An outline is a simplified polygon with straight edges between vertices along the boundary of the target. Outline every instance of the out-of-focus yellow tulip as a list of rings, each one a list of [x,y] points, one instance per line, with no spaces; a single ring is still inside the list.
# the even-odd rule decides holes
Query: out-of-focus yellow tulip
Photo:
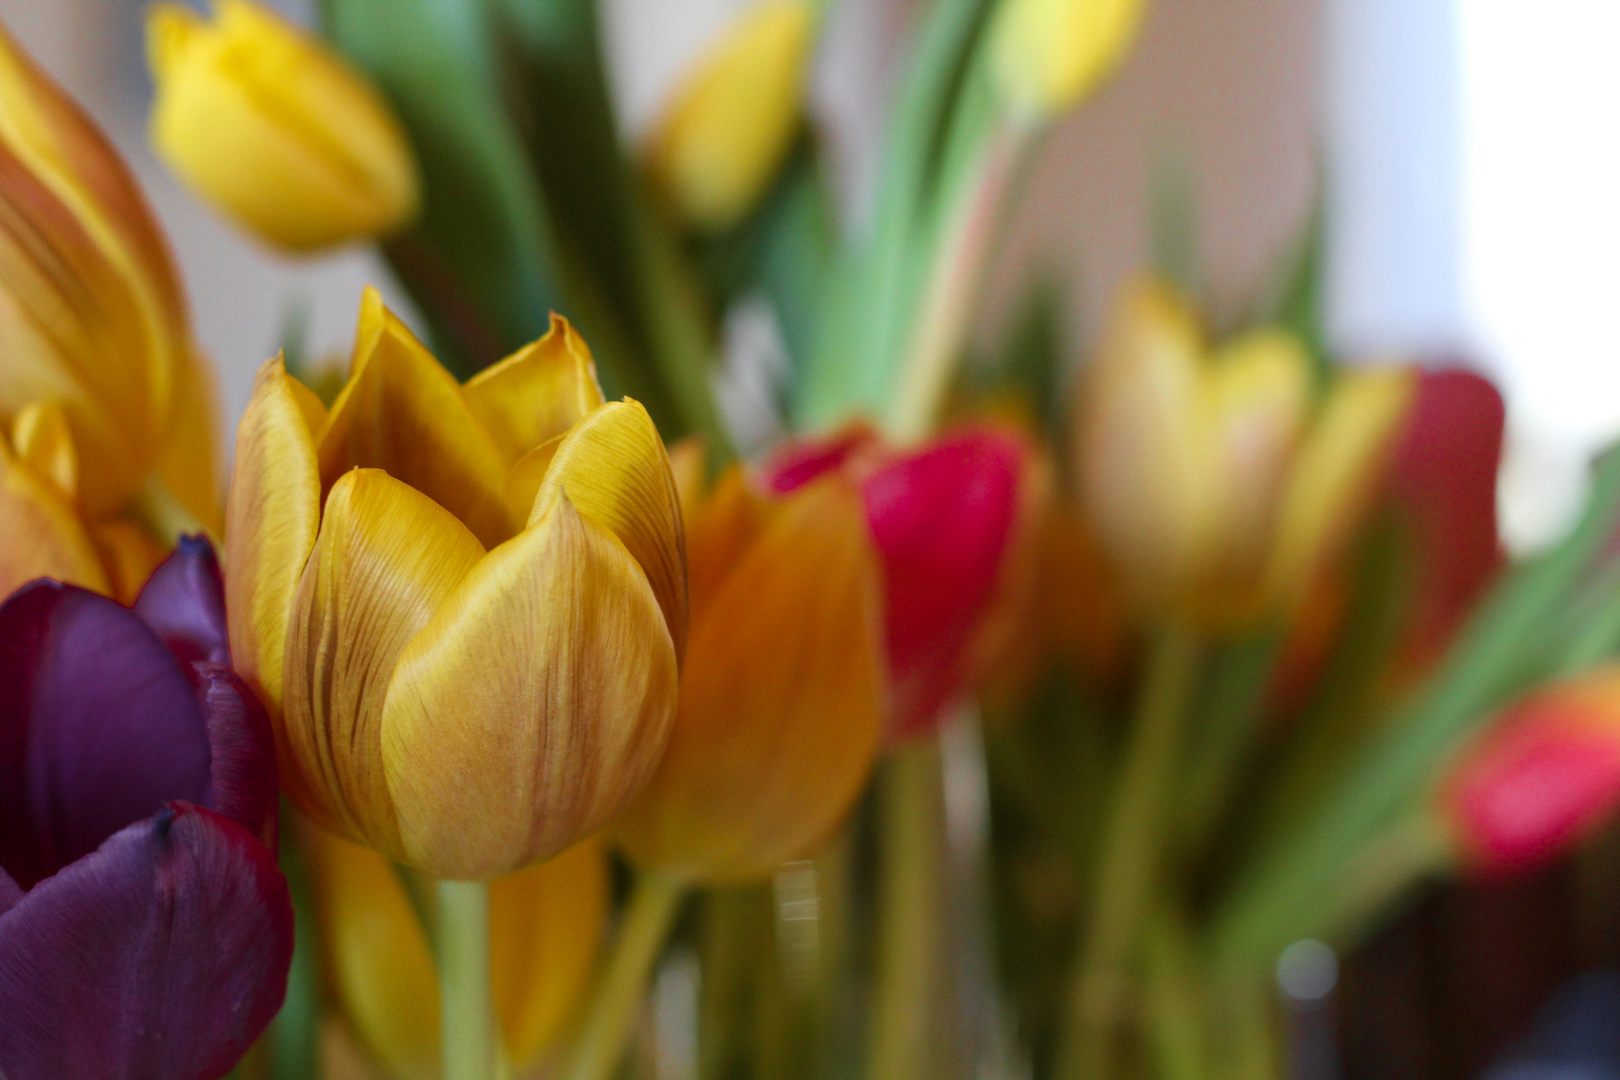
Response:
[[[701,229],[721,230],[739,222],[754,206],[778,171],[790,146],[798,120],[815,19],[808,0],[761,0],[737,19],[696,66],[694,73],[672,100],[648,143],[651,168],[686,218]]]
[[[683,489],[689,532],[693,621],[675,728],[663,760],[641,797],[614,827],[616,838],[634,861],[686,880],[724,884],[768,877],[785,861],[805,856],[831,834],[859,796],[878,752],[885,708],[880,573],[858,488],[841,474],[830,474],[788,495],[768,498],[755,493],[738,467],[724,473],[711,495],[700,495],[701,454],[684,447]]]
[[[150,125],[152,142],[159,154],[190,186],[245,227],[279,248],[306,251],[394,231],[415,217],[420,198],[416,161],[405,135],[378,92],[365,79],[315,39],[252,0],[217,0],[215,21],[209,23],[178,3],[158,3],[148,11],[148,53],[157,88]]]
[[[1244,623],[1273,608],[1299,603],[1316,574],[1352,533],[1382,473],[1383,463],[1412,397],[1413,372],[1393,366],[1344,370],[1334,377],[1321,403],[1312,407],[1308,356],[1296,338],[1271,327],[1248,332],[1210,354],[1190,310],[1164,286],[1147,281],[1130,289],[1098,364],[1083,385],[1078,415],[1078,470],[1087,514],[1126,585],[1139,602],[1218,626]]]
[[[993,70],[997,87],[1012,110],[1028,117],[1049,118],[1077,104],[1114,70],[1135,43],[1146,0],[1004,0],[998,7],[991,45]]]
[[[379,853],[310,827],[300,837],[311,867],[326,974],[344,1020],[374,1058],[397,1080],[436,1080],[442,1070],[439,990],[432,956],[421,922],[399,875]],[[600,842],[590,839],[537,866],[494,880],[490,890],[492,990],[505,1059],[519,1074],[534,1065],[555,1043],[581,1003],[594,968],[609,905],[608,867]]]
[[[275,359],[264,364],[239,432],[227,527],[227,602],[234,661],[270,707],[281,750],[283,780],[294,800],[321,825],[443,879],[492,878],[552,855],[605,825],[638,792],[659,759],[673,718],[687,607],[685,551],[678,498],[662,442],[644,408],[632,401],[603,403],[584,344],[560,318],[546,337],[460,387],[369,289],[362,306],[348,382],[329,411]]]
[[[217,527],[218,499],[212,447],[198,417],[208,417],[212,398],[191,340],[182,293],[166,246],[132,176],[88,117],[0,30],[0,209],[9,225],[0,232],[0,417],[15,440],[28,434],[16,429],[25,411],[36,406],[60,410],[75,459],[70,474],[45,467],[60,492],[68,489],[75,513],[93,521],[118,515],[166,456],[192,514]],[[41,548],[56,545],[61,529],[12,541],[22,534],[7,529],[8,545]],[[12,497],[30,485],[11,476],[3,484]],[[58,516],[35,508],[31,515]]]

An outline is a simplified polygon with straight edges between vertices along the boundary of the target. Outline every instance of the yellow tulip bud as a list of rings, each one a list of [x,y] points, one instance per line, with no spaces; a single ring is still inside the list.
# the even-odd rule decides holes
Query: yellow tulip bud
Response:
[[[834,831],[862,791],[878,750],[884,712],[884,686],[880,572],[868,535],[861,495],[849,480],[834,474],[780,498],[765,498],[750,491],[741,471],[733,467],[706,499],[686,485],[694,626],[681,679],[680,703],[669,747],[646,791],[614,827],[615,836],[634,861],[689,880],[720,884],[766,878],[787,860],[805,856]]]
[[[311,827],[300,835],[311,868],[326,975],[343,1017],[373,1058],[398,1080],[436,1080],[442,1069],[439,988],[427,937],[399,875],[380,854]],[[520,1074],[532,1067],[562,1034],[587,991],[605,925],[609,899],[608,867],[599,841],[578,844],[544,864],[493,881],[490,890],[491,983],[505,1060]]]
[[[720,230],[736,224],[753,208],[781,166],[798,123],[815,19],[807,0],[762,0],[742,15],[700,61],[692,78],[679,90],[657,126],[650,143],[650,167],[683,214],[700,229]]]
[[[1070,108],[1086,96],[1118,65],[1135,41],[1146,0],[1005,0],[998,6],[991,45],[993,73],[997,88],[1012,111],[1032,118],[1047,118]]]
[[[264,364],[239,433],[227,528],[227,603],[234,660],[271,709],[288,792],[319,824],[442,879],[490,878],[551,856],[605,825],[633,798],[656,765],[672,722],[687,608],[684,537],[669,459],[645,410],[634,401],[603,403],[582,344],[560,318],[547,337],[460,387],[370,289],[364,299],[348,381],[329,411],[275,359]],[[530,504],[514,507],[508,497],[517,474],[537,479]]]
[[[150,133],[155,150],[193,189],[246,228],[276,246],[293,251],[306,251],[395,231],[416,216],[420,198],[416,162],[405,135],[378,92],[365,79],[314,38],[251,0],[217,0],[215,20],[209,23],[178,3],[157,3],[148,11],[148,52],[156,86]]]

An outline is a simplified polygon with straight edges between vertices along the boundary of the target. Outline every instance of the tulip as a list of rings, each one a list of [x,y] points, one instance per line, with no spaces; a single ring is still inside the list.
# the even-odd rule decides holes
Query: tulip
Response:
[[[1077,412],[1077,472],[1084,506],[1100,540],[1137,604],[1218,628],[1246,625],[1267,611],[1298,606],[1318,573],[1341,549],[1373,496],[1412,393],[1413,375],[1403,368],[1363,368],[1339,373],[1313,410],[1308,357],[1298,340],[1277,329],[1255,329],[1209,354],[1192,314],[1168,289],[1148,281],[1130,290],[1101,357],[1085,383]]]
[[[683,669],[676,721],[668,748],[647,789],[614,827],[614,836],[635,862],[689,882],[728,883],[768,878],[784,862],[806,856],[835,830],[863,789],[878,750],[885,705],[878,569],[858,489],[843,475],[829,474],[778,497],[757,494],[739,467],[729,469],[709,494],[701,493],[701,449],[690,443],[678,460],[693,478],[682,485],[691,575],[692,631]]]
[[[419,917],[395,869],[377,853],[311,827],[302,833],[312,869],[316,908],[328,978],[343,1017],[373,1058],[400,1080],[435,1080],[440,1074],[440,1001],[432,954]],[[505,1058],[521,1075],[556,1044],[579,1006],[592,973],[605,924],[609,898],[608,866],[599,843],[587,841],[543,864],[494,881],[491,888],[492,983]]]
[[[908,453],[884,446],[869,430],[854,428],[829,439],[796,444],[783,449],[764,471],[766,488],[786,495],[828,471],[841,470],[857,481],[883,572],[887,664],[891,696],[887,735],[901,741],[929,730],[953,699],[980,676],[1014,623],[1030,566],[1026,544],[1035,496],[1030,452],[1016,435],[989,429],[960,431]]]
[[[16,450],[64,491],[71,488],[77,514],[91,520],[119,514],[156,468],[202,523],[213,526],[218,495],[205,428],[197,425],[212,407],[209,388],[190,337],[184,300],[166,245],[133,178],[89,118],[0,30],[0,203],[10,224],[0,242],[0,415],[14,441],[31,441],[23,415],[35,407],[59,411],[72,444],[73,464],[57,455],[49,466],[26,450]],[[0,481],[0,522],[31,521],[26,545],[55,551],[49,573],[85,557],[83,539],[63,524],[64,508],[7,469]],[[26,579],[6,578],[0,587],[13,588]],[[178,439],[184,452],[168,453]]]
[[[683,215],[701,229],[719,231],[737,224],[755,206],[783,163],[797,127],[815,20],[808,0],[763,0],[741,15],[698,63],[694,75],[680,88],[656,127],[649,143],[650,167]]]
[[[1116,68],[1135,42],[1145,6],[1144,0],[1005,0],[998,5],[991,33],[991,63],[996,87],[1012,112],[1038,118],[1053,117],[1079,102]]]
[[[377,90],[320,42],[252,0],[217,0],[215,21],[209,22],[177,3],[157,3],[149,9],[147,26],[149,59],[156,84],[150,138],[159,155],[190,186],[248,230],[275,246],[299,253],[393,232],[414,219],[420,199],[416,161],[405,135]]]
[[[285,991],[293,931],[290,897],[268,845],[275,843],[277,786],[272,733],[262,708],[229,667],[217,566],[207,541],[188,538],[151,578],[132,610],[79,587],[43,580],[24,586],[0,606],[0,1016],[0,1072],[12,1080],[218,1077],[230,1068],[276,1014]]]
[[[1620,666],[1607,665],[1534,692],[1510,707],[1463,750],[1438,790],[1437,808],[1466,866],[1488,875],[1522,872],[1546,864],[1603,825],[1620,805]]]
[[[263,366],[239,432],[227,532],[229,635],[242,672],[266,699],[276,728],[285,784],[293,800],[321,826],[443,880],[489,879],[558,853],[606,824],[633,798],[658,762],[672,721],[686,621],[686,566],[679,503],[664,447],[646,412],[634,401],[603,403],[586,347],[560,317],[546,337],[460,386],[369,290],[364,298],[348,381],[329,411],[274,358]]]

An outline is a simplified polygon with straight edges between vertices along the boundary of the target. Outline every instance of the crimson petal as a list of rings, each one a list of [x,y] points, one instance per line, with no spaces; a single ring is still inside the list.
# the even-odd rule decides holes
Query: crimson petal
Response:
[[[223,664],[230,663],[222,581],[213,546],[205,536],[181,536],[174,552],[154,572],[140,592],[133,611],[149,625],[182,664],[202,660]]]
[[[206,718],[211,754],[212,797],[209,806],[252,831],[268,848],[275,851],[278,808],[278,774],[273,729],[261,703],[235,672],[220,664],[199,662],[192,665],[198,700]]]
[[[97,851],[42,882],[0,917],[0,1070],[10,1080],[213,1080],[228,1071],[272,1019],[283,1001],[293,941],[293,919],[287,885],[267,849],[237,824],[208,810],[177,802],[111,836]]]
[[[0,606],[0,864],[25,891],[78,858],[93,852],[109,836],[130,823],[148,818],[169,800],[184,799],[207,805],[210,791],[210,750],[204,717],[184,672],[146,623],[115,602],[79,588],[44,580],[22,587]]]

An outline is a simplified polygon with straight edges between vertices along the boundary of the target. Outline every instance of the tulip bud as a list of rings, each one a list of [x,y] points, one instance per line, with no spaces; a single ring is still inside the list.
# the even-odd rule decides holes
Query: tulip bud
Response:
[[[1610,665],[1535,692],[1509,708],[1462,752],[1440,788],[1438,806],[1467,864],[1486,873],[1519,873],[1551,861],[1608,820],[1620,803],[1620,667]]]
[[[775,176],[791,144],[798,120],[815,19],[808,0],[762,0],[736,20],[698,63],[694,74],[675,96],[655,130],[649,145],[650,166],[683,215],[699,228],[718,231],[737,224],[752,209]]]
[[[685,640],[687,594],[681,513],[663,444],[645,411],[634,401],[602,403],[581,344],[561,319],[546,338],[460,386],[369,290],[364,299],[348,381],[329,411],[275,359],[264,365],[239,433],[227,528],[232,645],[244,674],[262,690],[277,725],[285,781],[292,798],[322,826],[441,878],[489,878],[548,857],[603,826],[635,796],[659,759],[675,709],[677,655]]]
[[[844,476],[830,474],[785,496],[766,498],[751,492],[740,469],[731,469],[708,498],[695,494],[685,510],[692,581],[692,634],[681,677],[680,703],[670,744],[647,789],[613,829],[619,842],[635,861],[694,881],[727,883],[767,878],[785,861],[805,856],[832,833],[861,793],[879,747],[885,705],[878,564],[867,531],[859,490]]]
[[[148,13],[149,58],[156,85],[150,135],[156,151],[192,188],[247,229],[276,246],[293,251],[309,251],[352,240],[388,234],[409,223],[417,212],[420,196],[416,162],[407,139],[381,96],[366,80],[315,39],[252,0],[217,0],[215,21],[209,23],[177,3],[156,3]]]
[[[992,32],[992,64],[996,85],[1011,111],[1036,118],[1051,117],[1077,104],[1114,70],[1134,43],[1145,5],[1144,0],[1005,0],[998,5]]]
[[[395,869],[380,855],[310,826],[300,834],[312,870],[316,915],[328,980],[345,1020],[373,1058],[398,1080],[436,1080],[442,1067],[439,989],[432,955],[418,915]],[[493,881],[490,888],[491,985],[505,1059],[519,1075],[529,1070],[563,1033],[588,988],[605,925],[609,901],[608,866],[599,842],[586,841],[545,863]]]

